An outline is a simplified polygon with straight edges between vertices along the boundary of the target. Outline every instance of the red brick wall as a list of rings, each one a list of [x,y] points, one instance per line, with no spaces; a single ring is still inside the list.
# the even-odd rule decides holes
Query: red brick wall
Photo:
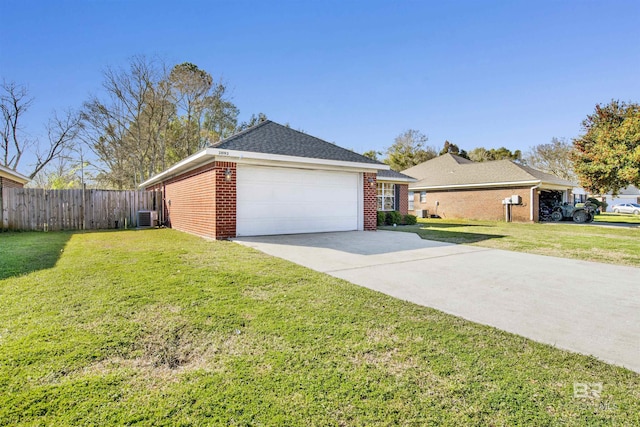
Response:
[[[152,186],[146,189],[163,189],[166,218],[171,228],[209,238],[222,239],[235,237],[236,229],[236,164],[231,162],[213,162],[179,176],[172,178],[161,185]],[[231,169],[231,181],[227,182],[224,177],[227,168]]]
[[[377,173],[363,173],[363,189],[364,209],[363,228],[367,231],[373,231],[377,230]],[[373,184],[369,183],[369,178],[373,179]]]
[[[489,220],[505,220],[505,209],[502,200],[513,195],[520,195],[522,199],[522,205],[512,205],[512,222],[530,222],[530,187],[515,187],[517,188],[498,189],[459,190],[441,191],[427,191],[427,198],[426,203],[420,203],[420,191],[415,192],[414,209],[428,209],[430,214],[437,214],[444,218],[459,218]],[[537,203],[534,199],[534,215],[537,215]],[[537,194],[534,190],[534,198],[535,200]],[[436,201],[440,203],[436,208]]]
[[[216,162],[216,190],[215,199],[217,216],[216,214],[215,235],[216,239],[223,239],[236,237],[236,179],[237,175],[236,167],[236,163],[228,162]],[[228,183],[225,178],[227,167],[231,172],[231,179]]]
[[[406,215],[408,212],[408,185],[406,184],[396,184],[399,190],[398,192],[400,199],[398,204],[399,210],[399,211],[402,215]]]
[[[211,163],[197,169],[171,179],[164,183],[164,197],[168,215],[167,219],[171,227],[178,230],[210,238],[216,238],[215,227],[215,163]]]

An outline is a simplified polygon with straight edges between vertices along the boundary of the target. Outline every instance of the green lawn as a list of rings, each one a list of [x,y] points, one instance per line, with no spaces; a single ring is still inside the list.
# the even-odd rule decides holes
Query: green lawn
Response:
[[[378,227],[381,229],[416,233],[425,239],[538,254],[633,266],[640,266],[640,228],[612,227],[602,227],[591,225],[579,225],[571,222],[549,223],[509,223],[497,221],[484,221],[441,219],[419,219],[418,224],[412,226]]]
[[[630,371],[402,301],[290,263],[231,242],[211,242],[171,230],[150,230],[79,233],[0,233],[0,425],[315,425],[500,426],[529,425],[640,425],[640,375]],[[600,397],[574,397],[574,383],[603,384]]]
[[[602,213],[594,217],[594,222],[609,223],[619,223],[636,224],[640,224],[640,215],[625,214],[607,213]]]

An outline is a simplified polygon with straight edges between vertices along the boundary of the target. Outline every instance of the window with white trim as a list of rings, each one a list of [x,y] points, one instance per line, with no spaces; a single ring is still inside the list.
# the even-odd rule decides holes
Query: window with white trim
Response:
[[[395,184],[386,183],[382,182],[377,182],[377,209],[380,211],[391,211],[395,210]]]
[[[410,211],[414,210],[414,193],[413,191],[409,191],[408,194],[408,210]]]
[[[426,191],[422,191],[421,193],[420,191],[420,203],[426,203],[427,199],[426,201],[427,194]]]

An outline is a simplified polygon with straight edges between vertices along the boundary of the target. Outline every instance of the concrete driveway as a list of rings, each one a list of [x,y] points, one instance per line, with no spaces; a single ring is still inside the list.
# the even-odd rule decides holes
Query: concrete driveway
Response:
[[[236,242],[330,275],[406,300],[572,351],[595,356],[602,360],[640,372],[640,268],[619,266],[423,240],[414,233],[380,231],[376,232],[349,232],[236,238]]]

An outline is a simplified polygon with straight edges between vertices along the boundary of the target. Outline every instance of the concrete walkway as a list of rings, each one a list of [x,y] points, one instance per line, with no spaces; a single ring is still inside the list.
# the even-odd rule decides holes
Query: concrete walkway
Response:
[[[403,299],[565,349],[595,356],[602,360],[640,372],[640,268],[619,266],[423,240],[414,233],[380,231],[376,232],[349,232],[236,238],[236,242],[330,275]]]

